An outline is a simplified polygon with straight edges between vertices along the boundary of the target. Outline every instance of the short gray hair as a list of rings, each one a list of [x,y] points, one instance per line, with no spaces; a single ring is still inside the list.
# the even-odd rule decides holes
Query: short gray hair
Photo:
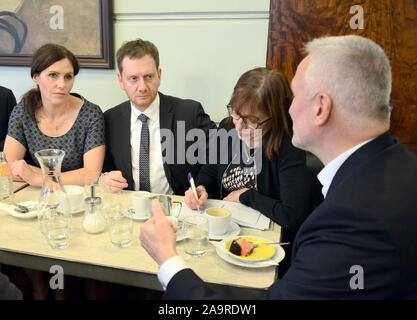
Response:
[[[339,108],[346,117],[353,120],[351,115],[356,115],[380,122],[386,122],[389,118],[389,102],[392,84],[392,77],[389,59],[382,48],[370,39],[355,35],[337,36],[318,38],[306,44],[306,51],[312,57],[312,61],[305,74],[305,83],[307,94],[311,99],[318,91],[326,91],[334,101],[335,107]]]

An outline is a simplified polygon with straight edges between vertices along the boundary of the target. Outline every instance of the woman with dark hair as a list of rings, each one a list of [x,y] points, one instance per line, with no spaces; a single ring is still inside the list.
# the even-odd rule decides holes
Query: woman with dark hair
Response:
[[[217,163],[204,165],[196,179],[198,201],[190,188],[185,194],[185,201],[191,209],[202,208],[208,197],[238,202],[257,210],[283,227],[284,231],[293,235],[298,229],[307,216],[310,210],[310,187],[306,164],[306,157],[305,152],[294,147],[291,143],[291,123],[288,111],[293,98],[289,83],[285,75],[278,71],[264,68],[256,68],[245,73],[241,76],[236,85],[231,99],[227,107],[229,116],[220,123],[217,135]],[[232,137],[231,142],[228,137],[227,149],[223,150],[221,141],[222,131]],[[227,161],[221,159],[228,154]],[[238,142],[232,143],[235,136]]]
[[[62,164],[62,180],[64,184],[74,184],[83,185],[85,173],[89,171],[101,171],[104,159],[105,150],[104,129],[104,118],[100,107],[94,104],[77,94],[71,92],[74,82],[74,77],[78,74],[79,64],[75,57],[69,50],[62,46],[54,44],[46,44],[39,48],[33,56],[31,67],[31,76],[37,87],[27,92],[20,103],[13,110],[9,123],[8,134],[6,138],[4,150],[11,167],[14,178],[38,186],[42,185],[42,177],[40,168],[26,163],[24,159],[26,151],[28,151],[34,164],[39,165],[34,153],[39,150],[55,148],[64,150],[66,154]]]

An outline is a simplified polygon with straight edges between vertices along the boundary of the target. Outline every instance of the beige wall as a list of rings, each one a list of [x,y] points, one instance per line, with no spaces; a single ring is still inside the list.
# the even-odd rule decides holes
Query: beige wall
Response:
[[[225,106],[232,92],[234,84],[242,73],[256,66],[265,66],[266,62],[269,12],[269,0],[156,0],[152,1],[138,0],[115,0],[113,5],[114,45],[115,51],[125,41],[139,37],[155,42],[160,52],[160,63],[162,70],[162,80],[160,90],[164,93],[184,98],[190,98],[200,101],[213,120],[219,121],[226,116]],[[116,75],[116,70],[92,69],[82,69],[76,79],[73,91],[81,94],[106,110],[126,99],[124,92],[120,90]],[[13,90],[18,100],[28,90],[33,87],[29,67],[18,67],[0,66],[0,85],[8,87]]]

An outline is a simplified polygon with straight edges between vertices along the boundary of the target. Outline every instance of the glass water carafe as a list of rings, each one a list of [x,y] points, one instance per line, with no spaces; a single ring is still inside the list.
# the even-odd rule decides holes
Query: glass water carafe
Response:
[[[38,204],[38,219],[41,232],[48,238],[48,221],[53,220],[59,220],[64,221],[67,226],[71,229],[71,210],[68,198],[61,180],[61,165],[66,152],[58,149],[47,149],[45,150],[36,151],[35,155],[40,165],[42,172],[43,182],[40,196]]]

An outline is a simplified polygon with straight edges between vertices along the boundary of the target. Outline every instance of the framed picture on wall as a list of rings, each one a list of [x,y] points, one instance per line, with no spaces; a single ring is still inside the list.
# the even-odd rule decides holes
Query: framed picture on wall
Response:
[[[0,5],[0,65],[20,65],[25,66],[30,65],[33,53],[42,45],[46,43],[56,43],[64,46],[75,54],[82,67],[97,68],[113,68],[111,0],[1,0]]]

